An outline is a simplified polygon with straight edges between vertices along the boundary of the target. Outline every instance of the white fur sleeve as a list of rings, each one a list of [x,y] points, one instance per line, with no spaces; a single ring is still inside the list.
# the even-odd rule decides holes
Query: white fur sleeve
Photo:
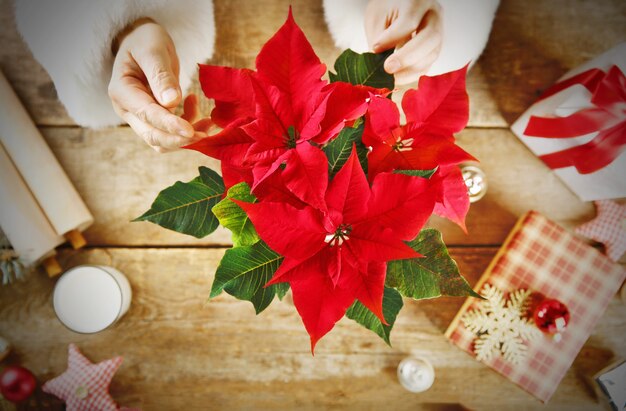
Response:
[[[487,42],[495,13],[500,0],[438,0],[443,10],[443,41],[441,53],[429,71],[429,75],[439,74],[460,68],[469,62],[474,63],[479,57]],[[324,0],[325,17],[328,27],[337,47],[344,48],[350,48],[358,52],[365,52],[369,50],[364,27],[364,15],[368,0]]]
[[[128,24],[141,17],[149,17],[162,25],[173,39],[180,62],[180,80],[183,91],[190,85],[191,78],[197,69],[197,64],[211,57],[214,49],[215,29],[212,0],[181,0],[177,1],[155,0],[130,1],[126,0],[70,0],[56,1],[16,0],[15,12],[18,28],[36,58],[48,72],[54,82],[59,98],[66,108],[69,114],[79,125],[96,128],[118,124],[122,121],[114,112],[107,92],[113,61],[111,46],[113,37]]]

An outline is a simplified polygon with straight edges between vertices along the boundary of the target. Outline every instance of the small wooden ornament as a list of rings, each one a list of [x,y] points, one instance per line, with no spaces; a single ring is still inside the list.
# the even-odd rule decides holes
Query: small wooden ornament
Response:
[[[47,258],[42,261],[42,265],[44,269],[50,278],[52,278],[58,276],[63,271],[61,266],[54,256],[52,256]]]
[[[79,249],[83,247],[87,244],[86,240],[82,234],[79,230],[72,230],[68,232],[63,236],[70,242],[70,243],[75,250]]]

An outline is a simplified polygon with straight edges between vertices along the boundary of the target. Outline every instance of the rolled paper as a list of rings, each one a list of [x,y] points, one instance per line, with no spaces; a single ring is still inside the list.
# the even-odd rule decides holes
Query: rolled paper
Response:
[[[51,150],[43,138],[1,71],[0,74],[0,137],[0,141],[30,190],[58,235],[64,235],[73,230],[83,231],[93,223],[93,217],[72,184]]]
[[[20,259],[28,266],[33,265],[55,254],[55,247],[63,243],[64,239],[53,228],[49,222],[1,144],[0,145],[0,226]]]

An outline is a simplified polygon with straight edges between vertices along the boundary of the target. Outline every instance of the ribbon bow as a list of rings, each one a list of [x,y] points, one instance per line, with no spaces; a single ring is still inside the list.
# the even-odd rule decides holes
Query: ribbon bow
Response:
[[[599,131],[597,135],[588,143],[560,151],[540,156],[544,163],[553,169],[574,166],[580,174],[589,174],[599,170],[613,162],[626,148],[626,78],[618,66],[613,65],[606,73],[599,69],[591,69],[554,85],[540,97],[544,99],[576,84],[582,85],[592,93],[591,102],[595,107],[582,109],[566,117],[545,117],[531,116],[524,134],[533,137],[556,138],[572,138]]]

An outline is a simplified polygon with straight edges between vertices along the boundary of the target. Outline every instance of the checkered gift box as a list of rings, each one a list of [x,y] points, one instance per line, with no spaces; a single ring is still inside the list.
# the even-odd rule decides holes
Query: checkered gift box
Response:
[[[483,362],[542,401],[547,402],[551,397],[609,303],[626,277],[626,270],[539,213],[532,211],[521,218],[474,289],[479,292],[486,282],[505,292],[523,288],[560,300],[570,309],[571,318],[559,342],[545,335],[528,343],[527,357],[520,364],[514,365],[506,361],[498,354]],[[445,336],[462,349],[473,355],[473,343],[475,335],[463,326],[461,318],[476,303],[476,299],[468,298],[446,332]]]

